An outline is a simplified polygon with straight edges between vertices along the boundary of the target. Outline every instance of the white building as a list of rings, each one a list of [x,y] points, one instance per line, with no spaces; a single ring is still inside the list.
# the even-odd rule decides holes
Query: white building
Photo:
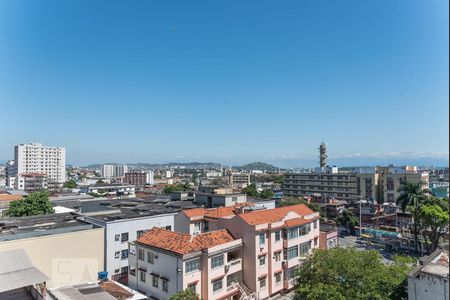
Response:
[[[17,167],[15,164],[14,160],[10,160],[6,162],[5,168],[6,186],[11,189],[14,189],[16,179],[17,175]]]
[[[101,168],[101,176],[106,178],[119,177],[124,176],[128,171],[128,166],[126,165],[119,165],[103,164]]]
[[[126,281],[128,274],[128,256],[129,252],[128,247],[128,242],[134,241],[146,231],[154,227],[163,228],[169,230],[173,230],[174,226],[174,215],[178,212],[170,209],[165,209],[159,208],[160,211],[148,213],[149,212],[138,213],[122,209],[122,213],[117,213],[89,216],[85,218],[86,222],[104,227],[105,231],[104,252],[104,270],[108,272],[108,278],[114,280]]]
[[[438,249],[429,256],[426,256],[420,259],[419,264],[415,269],[408,274],[408,299],[413,300],[419,300],[423,299],[432,300],[443,300],[449,298],[449,250],[448,245],[443,248]]]
[[[44,146],[41,144],[32,143],[28,144],[24,144],[16,145],[14,151],[14,166],[9,165],[10,169],[13,174],[7,176],[15,177],[19,174],[39,173],[46,174],[50,183],[64,183],[66,180],[66,171],[65,167],[66,159],[64,147],[56,147]]]

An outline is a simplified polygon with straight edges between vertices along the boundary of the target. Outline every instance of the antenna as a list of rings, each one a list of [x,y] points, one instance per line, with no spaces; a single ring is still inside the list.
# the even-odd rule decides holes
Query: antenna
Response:
[[[323,138],[322,141],[322,142],[319,147],[319,151],[320,167],[326,167],[326,161],[328,157],[327,152],[327,144],[323,142]]]

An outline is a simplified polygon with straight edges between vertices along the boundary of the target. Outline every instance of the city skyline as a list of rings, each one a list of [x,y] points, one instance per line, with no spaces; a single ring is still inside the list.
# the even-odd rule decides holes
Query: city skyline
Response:
[[[350,165],[396,163],[448,165],[448,3],[437,1],[383,1],[375,3],[316,1],[289,1],[276,5],[265,1],[233,2],[211,6],[208,2],[190,3],[139,2],[129,5],[99,1],[21,3],[17,1],[1,1],[0,6],[0,99],[4,123],[12,126],[0,133],[0,161],[11,159],[13,145],[34,141],[68,148],[67,162],[76,165],[107,162],[133,162],[210,161],[234,164],[263,161],[282,167],[310,167],[318,165],[317,148],[322,138],[330,144],[329,164]]]

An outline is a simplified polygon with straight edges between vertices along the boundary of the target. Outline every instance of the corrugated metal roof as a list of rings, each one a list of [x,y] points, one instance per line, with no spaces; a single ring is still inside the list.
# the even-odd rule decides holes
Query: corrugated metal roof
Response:
[[[34,266],[23,249],[0,252],[0,293],[7,291],[41,283],[47,281],[48,277]]]

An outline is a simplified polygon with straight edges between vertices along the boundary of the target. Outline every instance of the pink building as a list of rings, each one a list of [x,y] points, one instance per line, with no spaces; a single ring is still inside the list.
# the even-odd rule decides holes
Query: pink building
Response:
[[[320,242],[319,240],[320,249],[324,249],[325,250],[334,248],[338,246],[338,232],[337,228],[333,227],[325,226],[321,226],[320,229]]]
[[[194,290],[205,300],[232,299],[238,299],[243,291],[239,283],[242,277],[242,239],[233,237],[226,229],[212,231],[194,236],[189,234],[173,232],[155,227],[139,238],[134,243],[130,243],[129,256],[130,273],[129,280],[129,286],[145,294],[151,299],[166,299],[177,292],[188,288]]]
[[[264,299],[293,288],[295,271],[299,266],[304,258],[311,253],[312,249],[319,247],[319,213],[314,212],[305,205],[301,204],[292,206],[242,213],[229,218],[223,218],[219,220],[219,226],[225,228],[236,238],[241,238],[244,245],[243,250],[243,282],[248,289],[254,293],[258,299]]]

